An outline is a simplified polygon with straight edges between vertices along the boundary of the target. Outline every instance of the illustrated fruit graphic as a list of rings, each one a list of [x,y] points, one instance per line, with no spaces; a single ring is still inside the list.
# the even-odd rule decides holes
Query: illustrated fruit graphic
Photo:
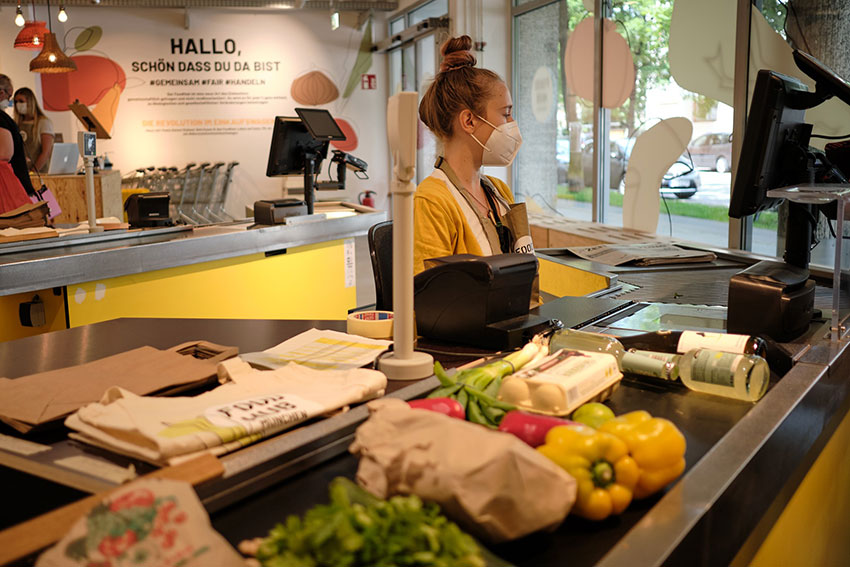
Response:
[[[358,145],[358,137],[352,125],[347,120],[336,117],[335,121],[345,135],[347,140],[341,141],[332,141],[331,145],[337,149],[344,152],[351,152],[357,149]]]
[[[87,106],[98,104],[116,84],[122,92],[126,85],[126,77],[124,71],[115,61],[99,55],[75,55],[70,58],[77,64],[77,70],[69,73],[41,74],[44,109],[52,111],[68,111],[68,105],[79,99],[80,103]]]
[[[291,89],[291,96],[298,104],[315,106],[329,103],[337,99],[339,95],[339,91],[333,81],[322,72],[317,70],[310,72],[295,79],[292,84]]]

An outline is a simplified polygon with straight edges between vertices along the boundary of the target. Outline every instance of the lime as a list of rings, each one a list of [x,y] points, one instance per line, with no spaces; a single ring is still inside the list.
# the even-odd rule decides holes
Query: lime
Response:
[[[581,405],[572,415],[572,420],[592,427],[597,428],[605,422],[615,417],[614,412],[607,406],[601,403],[596,402],[592,402]]]

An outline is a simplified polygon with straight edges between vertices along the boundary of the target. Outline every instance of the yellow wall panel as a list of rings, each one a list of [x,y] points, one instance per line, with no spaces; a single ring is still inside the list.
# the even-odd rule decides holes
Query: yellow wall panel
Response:
[[[801,483],[751,562],[750,567],[843,566],[850,565],[850,539],[848,535],[848,523],[850,519],[850,414],[847,414]]]
[[[52,289],[30,292],[5,296],[0,296],[0,341],[17,339],[66,328],[64,301],[64,295],[55,296]],[[39,327],[25,327],[20,324],[19,313],[19,303],[31,301],[36,294],[44,303],[46,324]]]
[[[558,297],[571,296],[583,296],[607,288],[609,284],[609,278],[603,275],[597,274],[543,258],[538,256],[539,264],[539,272],[540,290]]]
[[[228,318],[267,319],[345,319],[348,309],[356,305],[353,266],[346,267],[343,240],[289,249],[287,253],[268,257],[258,254],[67,286],[70,323],[72,327],[123,317]],[[346,269],[353,270],[346,278]]]

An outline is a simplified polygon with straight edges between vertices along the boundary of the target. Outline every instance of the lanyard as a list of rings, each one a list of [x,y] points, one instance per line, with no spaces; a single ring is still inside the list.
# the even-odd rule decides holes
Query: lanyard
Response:
[[[510,210],[510,206],[495,194],[496,190],[487,178],[481,177],[480,182],[489,206],[491,214],[482,215],[475,204],[475,200],[470,192],[466,190],[449,164],[443,157],[439,156],[436,161],[435,168],[440,169],[468,203],[478,219],[487,237],[492,250],[504,252],[511,252],[511,239],[510,230],[502,222],[499,206],[500,202],[506,209]]]

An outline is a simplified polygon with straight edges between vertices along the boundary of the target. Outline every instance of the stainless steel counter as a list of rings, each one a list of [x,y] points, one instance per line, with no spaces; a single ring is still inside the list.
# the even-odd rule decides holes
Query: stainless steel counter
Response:
[[[177,227],[54,238],[36,242],[28,241],[0,246],[0,296],[33,291],[91,281],[259,253],[277,252],[289,248],[351,237],[365,234],[370,226],[387,219],[385,211],[344,217],[248,230],[251,223],[246,222],[195,227],[193,231],[185,227]]]

